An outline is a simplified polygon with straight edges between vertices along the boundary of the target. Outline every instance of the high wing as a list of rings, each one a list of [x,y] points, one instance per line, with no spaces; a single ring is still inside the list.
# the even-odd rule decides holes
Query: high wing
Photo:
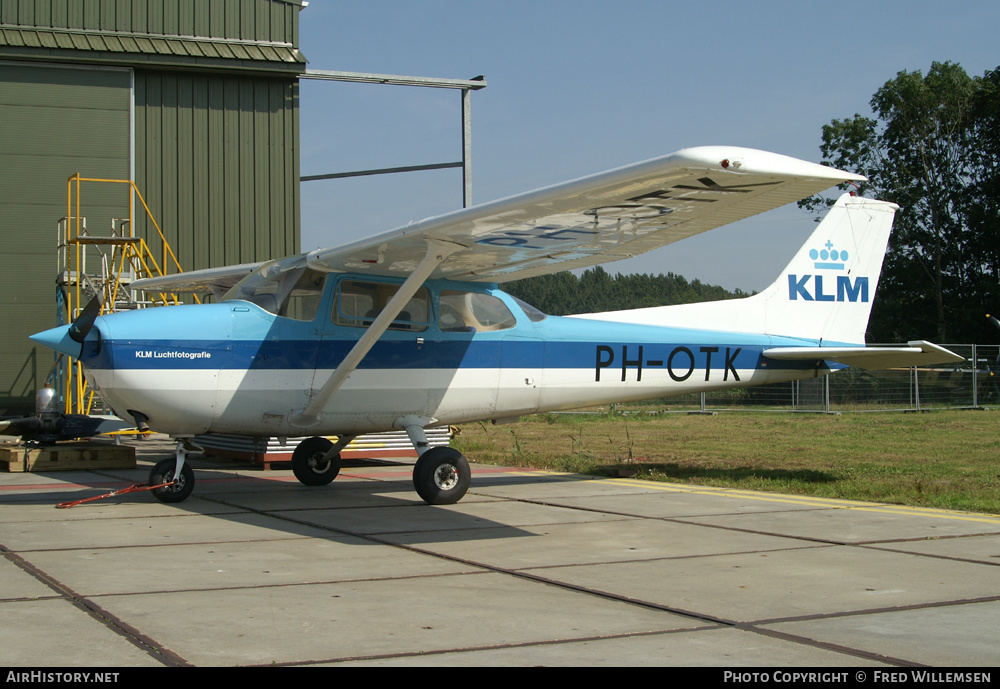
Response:
[[[906,347],[790,347],[766,349],[761,353],[766,357],[782,360],[824,360],[867,369],[881,370],[956,363],[964,361],[963,357],[957,355],[944,348],[926,341],[909,341]]]
[[[798,200],[842,182],[865,180],[862,176],[772,153],[739,147],[714,146],[683,149],[677,153],[423,220],[393,231],[341,247],[316,250],[308,255],[309,264],[316,269],[341,272],[361,272],[389,276],[408,276],[426,251],[427,239],[456,244],[458,248],[431,273],[430,277],[499,283],[632,257],[671,243]]]
[[[684,149],[669,155],[427,219],[341,247],[320,249],[307,254],[310,267],[329,272],[353,272],[402,277],[410,276],[428,250],[428,242],[449,246],[448,254],[427,277],[499,283],[628,258],[798,200],[842,182],[864,180],[862,176],[772,153],[739,147],[713,146]],[[255,263],[135,281],[134,288],[150,291],[218,291],[229,287],[254,269]]]

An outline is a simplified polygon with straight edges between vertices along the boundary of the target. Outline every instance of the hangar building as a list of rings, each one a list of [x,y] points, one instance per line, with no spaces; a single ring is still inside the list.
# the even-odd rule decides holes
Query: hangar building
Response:
[[[307,65],[298,48],[299,0],[0,0],[0,284],[0,416],[31,412],[36,389],[42,385],[53,364],[51,353],[27,340],[28,335],[56,325],[57,222],[75,211],[67,199],[69,176],[133,181],[185,270],[268,259],[297,252],[300,225],[298,79]],[[82,216],[90,235],[110,235],[114,220],[129,216],[127,185],[89,184],[80,190]],[[134,234],[152,244],[155,229],[142,212],[134,214]]]

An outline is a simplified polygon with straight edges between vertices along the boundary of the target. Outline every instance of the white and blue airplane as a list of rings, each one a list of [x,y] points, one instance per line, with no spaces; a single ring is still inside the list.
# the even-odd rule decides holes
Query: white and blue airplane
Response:
[[[306,485],[325,485],[337,477],[340,451],[359,434],[404,428],[419,455],[412,476],[417,493],[430,504],[454,504],[468,491],[471,473],[467,460],[453,448],[428,446],[426,427],[486,420],[502,421],[531,413],[810,378],[850,365],[877,368],[952,363],[963,359],[923,340],[898,347],[866,347],[865,334],[896,205],[844,194],[769,289],[744,299],[567,317],[549,317],[498,289],[503,282],[630,257],[800,199],[860,176],[771,153],[738,147],[700,147],[424,220],[362,241],[272,261],[144,279],[133,284],[146,292],[213,291],[216,303],[163,307],[103,315],[96,300],[71,324],[36,334],[32,339],[82,362],[90,385],[116,413],[177,439],[176,455],[153,468],[149,479],[159,500],[178,503],[191,493],[195,476],[185,460],[185,440],[210,432],[262,437],[306,437],[293,452],[293,473]]]

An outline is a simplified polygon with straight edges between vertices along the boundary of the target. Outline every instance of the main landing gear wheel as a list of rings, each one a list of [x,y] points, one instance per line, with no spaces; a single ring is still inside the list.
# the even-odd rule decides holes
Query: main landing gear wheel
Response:
[[[413,481],[415,489],[422,499],[433,505],[455,504],[467,493],[471,480],[471,470],[465,457],[458,451],[448,447],[434,447],[423,453],[417,460],[413,473]]]
[[[292,453],[292,465],[293,473],[300,482],[308,486],[319,486],[326,485],[333,481],[339,473],[341,464],[339,452],[326,459],[327,452],[333,447],[333,443],[325,437],[312,437],[301,442]]]
[[[165,503],[179,503],[186,499],[193,490],[195,481],[193,471],[186,462],[182,468],[180,476],[175,484],[150,490],[154,497]],[[177,461],[176,458],[169,458],[161,461],[154,466],[150,473],[148,481],[150,485],[168,483],[173,480]]]

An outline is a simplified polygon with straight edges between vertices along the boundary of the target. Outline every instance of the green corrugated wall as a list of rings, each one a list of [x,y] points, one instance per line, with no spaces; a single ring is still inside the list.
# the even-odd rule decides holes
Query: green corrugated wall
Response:
[[[279,257],[298,252],[299,223],[298,74],[306,68],[297,48],[299,1],[285,0],[0,0],[0,313],[0,417],[31,411],[34,393],[52,366],[51,352],[33,346],[26,336],[56,324],[56,222],[66,214],[66,179],[77,171],[86,177],[129,178],[131,173],[185,270]],[[127,197],[120,187],[84,186],[82,213],[92,234],[106,234],[111,218],[127,216]],[[155,230],[145,222],[138,203],[136,231],[158,252]]]
[[[26,337],[56,324],[57,222],[67,214],[67,177],[77,172],[94,177],[127,178],[129,173],[129,133],[130,73],[123,69],[79,68],[0,63],[0,268],[0,414],[14,413],[13,407],[33,404],[34,391],[53,363],[52,353],[36,348]],[[110,217],[127,215],[127,196],[122,188],[95,190],[88,195],[87,226],[93,234],[110,225]]]
[[[137,70],[135,80],[136,182],[168,240],[187,270],[284,256],[296,252],[299,225],[297,84],[289,80],[176,73]]]

